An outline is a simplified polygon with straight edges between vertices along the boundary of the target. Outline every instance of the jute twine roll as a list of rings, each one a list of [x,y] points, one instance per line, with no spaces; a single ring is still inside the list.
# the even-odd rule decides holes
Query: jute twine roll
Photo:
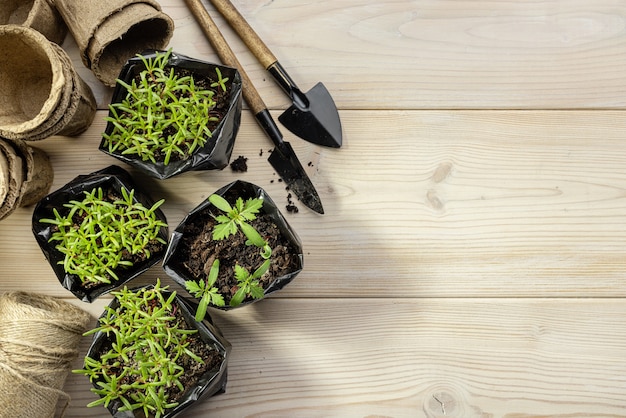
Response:
[[[90,324],[92,318],[85,311],[68,303],[48,296],[18,291],[0,295],[0,405],[2,405],[2,416],[11,417],[30,417],[45,418],[54,417],[58,402],[63,402],[65,408],[69,402],[69,396],[62,390],[73,363],[77,357],[80,338]]]
[[[49,158],[45,152],[20,140],[11,140],[0,137],[0,220],[4,219],[17,208],[31,205],[37,202],[47,195],[53,182],[54,174]]]
[[[47,0],[32,0],[28,1],[20,0],[2,0],[0,3],[0,24],[4,25],[8,24],[12,24],[29,27],[41,33],[51,41],[61,45],[67,33],[67,27],[59,13],[53,5]]]
[[[42,139],[55,135],[75,136],[85,131],[92,123],[96,110],[95,98],[89,86],[78,76],[67,53],[60,47],[33,29],[15,25],[0,26],[0,92],[0,136],[11,139],[34,140]]]
[[[155,0],[55,0],[55,4],[77,43],[83,64],[92,71],[99,80],[109,87],[113,87],[121,69],[127,60],[147,49],[164,49],[173,35],[174,22],[168,15],[162,12],[159,3]]]

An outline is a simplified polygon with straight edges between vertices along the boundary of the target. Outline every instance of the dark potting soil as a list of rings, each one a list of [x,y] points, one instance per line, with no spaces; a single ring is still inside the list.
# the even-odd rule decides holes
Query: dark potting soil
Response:
[[[216,258],[220,260],[220,267],[216,286],[223,295],[227,306],[238,289],[236,280],[234,276],[234,268],[237,263],[251,273],[263,264],[264,260],[261,256],[259,248],[252,245],[246,245],[247,237],[240,231],[226,239],[217,241],[212,240],[212,231],[216,222],[208,211],[204,211],[185,225],[180,245],[179,267],[185,268],[195,280],[206,280],[213,263]],[[260,279],[261,286],[265,289],[276,279],[296,270],[299,262],[297,250],[282,236],[278,227],[267,214],[259,214],[255,220],[249,222],[261,235],[272,248],[272,262],[270,268]]]
[[[239,156],[230,164],[231,170],[234,172],[247,172],[248,168],[247,163],[248,159],[247,158],[243,156]]]

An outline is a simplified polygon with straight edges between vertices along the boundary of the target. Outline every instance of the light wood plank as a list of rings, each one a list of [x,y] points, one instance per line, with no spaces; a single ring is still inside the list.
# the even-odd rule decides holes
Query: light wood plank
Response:
[[[546,0],[519,2],[506,0],[474,1],[419,1],[327,0],[319,1],[297,0],[235,0],[235,4],[305,92],[320,80],[326,85],[340,109],[525,108],[624,108],[626,104],[626,39],[623,35],[626,3],[613,0]],[[161,0],[163,10],[175,19],[176,29],[170,45],[177,52],[215,62],[219,62],[184,3],[178,0]],[[212,14],[270,108],[285,108],[288,102],[280,90],[219,15]],[[63,46],[72,52],[75,63],[95,89],[102,109],[106,104],[111,91],[102,87],[81,64],[72,39],[70,35]]]
[[[623,361],[626,351],[625,305],[621,299],[593,300],[493,300],[489,299],[351,300],[320,299],[314,302],[309,300],[267,300],[243,309],[217,315],[215,320],[233,346],[227,391],[200,404],[189,413],[188,417],[359,417],[370,416],[393,417],[504,417],[557,416],[578,417],[623,416],[626,409],[626,367]],[[96,398],[88,390],[89,384],[83,376],[72,375],[67,382],[74,399],[66,417],[103,417],[103,410],[85,408],[84,404]],[[81,346],[86,351],[88,339]]]
[[[340,150],[324,149],[289,137],[320,194],[327,213],[320,217],[300,205],[300,214],[286,214],[303,241],[305,252],[305,270],[280,295],[294,297],[351,297],[544,296],[622,296],[626,256],[624,205],[626,193],[626,126],[622,112],[550,111],[440,111],[388,112],[342,111],[347,141]],[[287,193],[266,160],[269,143],[246,111],[233,155],[248,157],[249,171],[241,176],[229,170],[189,174],[163,181],[137,176],[155,198],[166,198],[164,210],[173,229],[190,209],[216,189],[240,177],[264,187],[282,208],[287,203]],[[64,295],[30,233],[31,208],[23,208],[0,224],[0,260],[2,281],[7,288],[44,289],[58,295]],[[118,162],[96,150],[104,124],[100,116],[90,131],[81,138],[52,138],[35,144],[50,154],[55,170],[55,189],[75,177]],[[164,274],[159,266],[146,274],[147,281]],[[31,268],[23,269],[25,259]]]

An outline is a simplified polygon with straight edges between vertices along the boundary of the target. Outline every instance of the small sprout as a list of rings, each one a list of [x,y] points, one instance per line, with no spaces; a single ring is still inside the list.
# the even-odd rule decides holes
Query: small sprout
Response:
[[[212,83],[210,87],[221,87],[221,88],[224,92],[227,90],[225,82],[226,83],[229,79],[228,77],[223,77],[221,71],[218,67],[214,68],[218,78],[217,81]]]
[[[225,302],[223,297],[219,292],[217,288],[213,287],[217,279],[219,271],[219,260],[216,259],[213,263],[206,282],[202,280],[196,281],[186,281],[185,286],[188,292],[193,296],[200,299],[200,302],[195,315],[195,321],[201,321],[204,319],[209,304],[212,304],[216,306],[224,306]]]
[[[219,215],[215,218],[218,223],[213,230],[213,239],[218,240],[224,239],[233,234],[240,228],[249,240],[258,247],[265,245],[265,242],[255,229],[246,222],[256,219],[256,215],[263,206],[263,199],[252,198],[245,201],[240,197],[236,200],[234,208],[222,197],[216,194],[209,196],[209,201],[221,211],[226,213],[226,215]]]
[[[163,204],[164,200],[157,201],[150,209],[134,199],[134,190],[121,189],[122,197],[113,201],[105,196],[102,188],[95,188],[86,192],[83,201],[73,200],[63,205],[67,213],[61,214],[57,209],[53,209],[54,218],[41,219],[40,222],[53,225],[55,229],[48,241],[57,242],[56,249],[64,255],[64,259],[59,262],[67,273],[76,275],[82,283],[107,284],[119,280],[116,270],[132,267],[134,259],[147,259],[152,256],[147,246],[157,243],[164,246],[167,242],[159,236],[161,229],[167,227],[166,223],[158,219],[155,212]]]
[[[190,329],[176,317],[175,291],[167,299],[162,292],[168,289],[157,281],[153,288],[146,288],[136,292],[131,291],[126,287],[119,291],[112,292],[119,304],[118,308],[106,307],[105,314],[99,321],[99,326],[85,333],[89,335],[100,331],[106,333],[112,347],[98,358],[85,357],[83,368],[72,372],[86,376],[98,387],[90,389],[101,398],[90,403],[89,407],[100,405],[108,406],[111,401],[118,400],[122,403],[119,411],[128,411],[141,410],[146,417],[162,417],[168,409],[176,407],[179,403],[168,399],[173,387],[181,392],[184,388],[181,379],[185,373],[184,364],[194,363],[205,364],[200,357],[189,349],[189,337],[199,332],[195,329]]]
[[[153,59],[138,55],[146,68],[139,75],[139,81],[133,79],[130,84],[118,79],[117,83],[126,89],[127,95],[121,102],[109,104],[110,115],[104,119],[113,125],[113,131],[103,134],[104,143],[110,153],[120,153],[124,155],[136,155],[144,161],[155,163],[160,160],[167,166],[173,159],[185,160],[198,149],[204,146],[212,134],[208,124],[218,119],[209,115],[216,105],[214,98],[216,91],[211,89],[202,89],[196,85],[192,76],[178,76],[168,64],[171,51],[157,53]],[[228,79],[217,78],[224,82]]]
[[[268,270],[271,264],[270,260],[267,260],[251,274],[244,268],[239,265],[235,265],[235,276],[238,282],[238,290],[232,298],[230,304],[232,307],[239,306],[248,295],[255,299],[261,299],[264,295],[264,290],[259,281],[259,280]]]

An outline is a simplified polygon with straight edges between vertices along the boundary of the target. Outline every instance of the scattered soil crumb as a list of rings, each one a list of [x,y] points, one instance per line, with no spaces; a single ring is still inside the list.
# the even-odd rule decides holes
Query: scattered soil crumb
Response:
[[[295,205],[292,199],[292,194],[290,193],[288,193],[287,198],[288,204],[287,202],[286,209],[289,213],[298,213],[299,211],[298,207]]]
[[[247,172],[248,169],[247,162],[248,159],[242,156],[239,156],[230,164],[231,170],[235,172]]]

